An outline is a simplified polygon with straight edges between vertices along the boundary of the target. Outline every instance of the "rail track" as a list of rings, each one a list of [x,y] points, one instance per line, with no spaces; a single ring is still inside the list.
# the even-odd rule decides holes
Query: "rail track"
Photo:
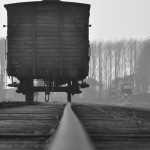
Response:
[[[55,150],[72,150],[76,149],[81,150],[95,150],[93,149],[102,150],[149,150],[150,144],[150,111],[143,110],[132,108],[118,107],[112,106],[88,104],[76,103],[68,104],[58,102],[53,103],[34,103],[31,105],[23,106],[21,103],[19,107],[14,107],[14,105],[8,105],[13,107],[9,108],[0,108],[0,150]]]
[[[150,148],[150,121],[149,114],[150,116],[150,111],[141,110],[133,108],[116,107],[112,106],[93,105],[91,104],[73,104],[73,106],[72,107],[77,116],[80,120],[88,133],[96,148],[96,149],[105,150],[149,150]]]

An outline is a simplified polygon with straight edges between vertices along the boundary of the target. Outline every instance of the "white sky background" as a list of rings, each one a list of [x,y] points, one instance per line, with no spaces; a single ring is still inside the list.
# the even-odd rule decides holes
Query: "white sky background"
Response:
[[[90,40],[117,40],[125,38],[127,39],[132,38],[143,39],[149,37],[150,37],[150,0],[68,0],[66,1],[74,2],[78,2],[91,4],[91,8],[90,23],[92,26],[90,29]],[[0,37],[5,37],[6,35],[6,30],[8,29],[1,27],[4,25],[2,24],[7,24],[7,16],[5,8],[2,6],[5,4],[19,2],[30,1],[32,0],[0,0]],[[65,1],[67,0],[63,0],[61,1]]]

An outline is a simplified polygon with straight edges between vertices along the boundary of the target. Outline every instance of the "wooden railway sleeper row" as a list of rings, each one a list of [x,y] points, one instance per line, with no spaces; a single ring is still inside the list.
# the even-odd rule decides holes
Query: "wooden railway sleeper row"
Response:
[[[73,104],[73,109],[83,124],[88,133],[90,137],[97,149],[106,150],[122,150],[120,149],[129,150],[149,150],[150,144],[150,130],[147,130],[129,122],[123,118],[124,119],[118,118],[112,118],[115,117],[111,115],[111,112],[117,108],[112,106],[112,107],[110,112],[109,106],[103,105],[85,104]],[[122,106],[120,110],[124,109]],[[105,118],[105,120],[102,119]],[[91,120],[94,119],[93,121]]]
[[[116,112],[111,112],[111,113],[101,108],[92,107],[94,108],[101,111],[102,112],[106,114],[111,117],[115,118],[116,119],[120,119],[125,121],[129,121],[127,122],[131,123],[135,125],[138,125],[140,129],[141,128],[146,129],[144,130],[150,129],[150,125],[147,125],[146,121],[142,119],[136,117],[136,115],[134,111],[132,116],[125,115],[123,117],[122,114],[118,112],[114,113]],[[109,106],[109,109],[111,109],[111,106]]]
[[[11,108],[7,108],[1,109],[1,114],[0,118],[1,122],[0,131],[0,149],[6,149],[10,150],[11,149],[18,150],[23,148],[23,150],[27,150],[29,148],[31,150],[34,146],[34,150],[43,150],[43,148],[49,138],[52,137],[55,132],[59,122],[62,115],[63,110],[66,104],[65,103],[55,104],[48,104],[40,103],[37,105]],[[44,117],[45,115],[49,114],[52,113],[51,115],[52,123],[46,116],[46,121],[44,120],[39,120],[40,118],[41,117],[36,114],[39,114]],[[11,118],[11,114],[12,116],[14,114],[20,115],[20,118],[16,119],[17,118]],[[8,111],[10,116],[6,119],[3,119],[3,115],[8,114]],[[28,120],[29,113],[33,118],[33,120],[30,119]],[[27,115],[25,120],[25,118],[23,118],[22,120],[22,115]],[[35,119],[33,115],[37,115]],[[42,127],[46,127],[44,129],[40,128]],[[49,132],[46,131],[50,130],[49,131]]]

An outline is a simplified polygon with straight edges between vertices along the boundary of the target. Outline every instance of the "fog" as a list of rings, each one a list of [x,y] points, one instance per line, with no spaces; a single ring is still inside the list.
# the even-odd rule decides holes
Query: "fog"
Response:
[[[99,103],[109,105],[127,106],[132,107],[150,107],[150,39],[140,40],[135,39],[123,40],[113,41],[109,41],[103,42],[105,41],[93,42],[91,44],[91,54],[89,66],[89,76],[86,80],[90,85],[90,87],[84,90],[82,94],[78,96],[82,99],[77,101],[93,103]]]

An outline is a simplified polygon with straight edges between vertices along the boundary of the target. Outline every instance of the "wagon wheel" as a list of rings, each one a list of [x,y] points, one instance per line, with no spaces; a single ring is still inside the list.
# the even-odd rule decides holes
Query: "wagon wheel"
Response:
[[[67,93],[67,99],[68,103],[71,103],[71,94],[72,96],[71,91],[71,81],[69,81],[68,84],[68,89],[69,89]]]
[[[67,95],[67,99],[68,103],[71,103],[71,92],[68,92]]]
[[[26,79],[25,86],[25,99],[27,103],[32,103],[33,101],[34,96],[33,95],[33,79]]]

